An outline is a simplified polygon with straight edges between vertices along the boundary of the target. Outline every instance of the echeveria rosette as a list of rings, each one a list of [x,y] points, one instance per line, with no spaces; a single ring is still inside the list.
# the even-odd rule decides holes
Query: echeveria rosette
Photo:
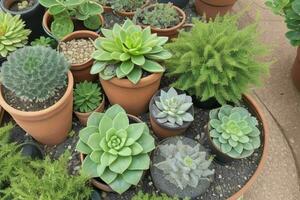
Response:
[[[210,127],[209,134],[212,140],[216,147],[224,153],[228,155],[233,158],[244,158],[249,156],[253,153],[255,149],[259,148],[261,144],[260,137],[260,131],[257,127],[258,123],[257,119],[250,114],[249,111],[242,107],[234,107],[229,105],[225,105],[220,108],[212,110],[210,113],[210,118],[209,125]]]
[[[160,37],[155,34],[151,34],[150,26],[143,30],[140,26],[136,25],[130,20],[128,18],[122,26],[115,24],[112,30],[102,29],[103,37],[99,37],[95,42],[96,51],[94,52],[92,56],[96,61],[91,70],[91,74],[96,74],[100,73],[100,77],[105,80],[108,80],[116,76],[121,79],[122,78],[127,77],[132,83],[137,84],[142,76],[143,70],[152,73],[161,73],[165,71],[164,67],[160,65],[157,61],[162,61],[171,58],[171,53],[163,48],[163,45],[168,41],[168,37]]]
[[[82,129],[79,134],[80,139],[77,145],[76,149],[80,152],[86,155],[83,165],[83,172],[87,173],[90,177],[99,177],[115,191],[120,194],[129,189],[131,185],[137,185],[143,175],[143,171],[148,169],[150,164],[150,159],[148,153],[155,149],[154,138],[150,135],[148,127],[145,123],[136,123],[130,124],[126,113],[123,108],[118,105],[114,105],[108,109],[105,113],[99,113],[95,112],[89,117],[86,128]]]

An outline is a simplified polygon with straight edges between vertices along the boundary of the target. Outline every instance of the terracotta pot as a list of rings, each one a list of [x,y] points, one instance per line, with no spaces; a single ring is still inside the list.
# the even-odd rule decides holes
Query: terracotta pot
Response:
[[[181,9],[175,6],[173,6],[177,11],[180,17],[181,21],[180,23],[175,26],[168,28],[163,29],[150,26],[152,34],[153,33],[157,33],[158,36],[166,36],[172,38],[177,37],[180,29],[183,28],[186,21],[186,16],[185,12]],[[150,5],[146,7],[144,8],[146,9],[150,9],[155,7],[155,5]],[[144,28],[148,27],[148,25],[144,25],[142,24],[140,25]]]
[[[2,93],[2,89],[0,86],[0,103],[3,108],[12,116],[19,126],[25,130],[29,134],[38,141],[43,144],[51,145],[55,145],[60,143],[64,141],[67,137],[70,130],[72,126],[72,119],[73,97],[73,86],[74,82],[73,77],[71,72],[69,70],[68,75],[68,84],[67,89],[64,95],[58,102],[51,106],[43,110],[39,111],[33,111],[29,112],[23,111],[18,110],[9,105],[4,99]]]
[[[97,80],[97,75],[91,75],[90,72],[92,66],[94,61],[91,57],[89,60],[84,63],[80,64],[71,64],[71,71],[74,77],[74,80],[76,83],[85,81],[85,80],[89,81],[93,81]],[[72,41],[70,40],[77,39],[86,39],[90,38],[93,40],[97,39],[99,36],[98,34],[92,31],[84,30],[80,30],[82,31],[76,31],[68,35],[62,39],[59,43],[58,47],[57,48],[59,52],[60,48],[60,44],[63,42]]]
[[[298,47],[297,51],[297,55],[295,59],[291,73],[292,79],[294,83],[294,84],[299,91],[300,91],[300,47]]]
[[[119,11],[113,10],[113,12],[114,12],[118,15],[122,17],[126,18],[126,17],[131,19],[135,15],[135,11],[129,11],[131,12],[123,11]],[[140,8],[143,8],[149,5],[150,4],[150,0],[146,0],[145,4]]]
[[[155,73],[143,78],[136,84],[134,84],[127,79],[123,79],[113,78],[109,80],[104,80],[100,78],[101,85],[105,92],[105,93],[109,100],[110,104],[119,104],[125,109],[127,113],[137,116],[147,111],[149,103],[152,97],[158,89],[159,87],[162,76],[162,73]]]
[[[109,6],[102,6],[104,10],[104,13],[110,13],[114,10]]]
[[[152,129],[154,132],[159,138],[163,138],[170,137],[183,134],[192,123],[193,122],[186,122],[180,127],[170,127],[160,123],[157,120],[154,116],[153,111],[154,104],[156,99],[159,98],[160,92],[161,90],[160,90],[156,92],[156,93],[152,98],[149,105],[149,111],[150,121]],[[194,116],[194,110],[193,106],[187,111],[190,113]],[[176,91],[180,94],[185,93],[183,92],[178,90]],[[163,90],[166,91],[170,88],[164,88]]]
[[[197,13],[202,16],[205,14],[206,15],[206,19],[214,19],[218,14],[221,16],[225,15],[226,13],[230,11],[237,0],[195,0],[195,5]]]
[[[53,21],[53,17],[54,16],[50,15],[49,11],[46,11],[43,17],[43,19],[42,23],[44,31],[51,37],[56,39],[51,32],[51,29],[50,29],[52,21]],[[73,20],[73,22],[78,22],[78,26],[77,27],[75,23],[75,31],[81,30],[85,30],[88,29],[84,27],[81,21],[77,20]],[[101,27],[103,27],[105,23],[104,17],[102,15],[98,15],[98,16],[101,21]],[[93,32],[100,33],[100,29],[99,29],[96,31]]]
[[[103,99],[99,106],[93,111],[92,112],[84,113],[74,111],[74,112],[81,123],[82,125],[86,126],[88,118],[93,112],[103,112],[105,107],[105,98],[103,95]]]
[[[0,124],[2,124],[2,120],[4,115],[5,110],[0,106]]]

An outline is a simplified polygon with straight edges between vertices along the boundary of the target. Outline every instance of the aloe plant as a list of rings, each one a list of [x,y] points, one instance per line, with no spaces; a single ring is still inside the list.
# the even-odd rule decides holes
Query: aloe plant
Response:
[[[79,134],[80,139],[77,145],[76,149],[80,152],[86,155],[83,165],[83,172],[84,172],[91,177],[99,177],[115,191],[120,194],[129,189],[131,185],[137,185],[143,175],[143,171],[148,169],[150,164],[150,159],[148,153],[155,149],[154,138],[150,135],[148,127],[145,123],[134,123],[130,124],[126,113],[122,107],[118,105],[114,105],[108,109],[105,113],[99,113],[95,112],[88,118],[87,127],[81,130]]]

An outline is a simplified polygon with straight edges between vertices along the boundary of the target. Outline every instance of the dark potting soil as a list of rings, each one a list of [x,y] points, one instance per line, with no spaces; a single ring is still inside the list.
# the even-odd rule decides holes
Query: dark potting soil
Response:
[[[9,9],[9,10],[17,12],[20,11],[24,11],[29,9],[34,5],[35,1],[33,0],[25,0],[28,2],[28,6],[23,9],[19,9],[18,7],[18,3],[21,3],[22,1],[23,0],[19,0],[17,1],[16,1],[13,3],[12,4]]]

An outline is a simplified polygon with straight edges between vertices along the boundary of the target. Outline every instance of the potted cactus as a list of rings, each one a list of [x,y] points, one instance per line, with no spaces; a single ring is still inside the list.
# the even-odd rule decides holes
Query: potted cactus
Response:
[[[80,139],[76,147],[77,151],[82,152],[81,158],[83,162],[82,167],[83,172],[93,179],[92,182],[94,186],[102,190],[111,192],[114,191],[121,194],[128,190],[133,185],[137,185],[142,177],[145,169],[146,171],[149,167],[150,163],[150,158],[148,154],[155,148],[154,139],[150,134],[149,130],[146,124],[142,122],[136,117],[126,114],[125,110],[120,105],[113,105],[104,113],[95,112],[88,118],[87,127],[81,130],[79,134]]]
[[[194,119],[194,110],[192,100],[192,98],[181,91],[177,92],[174,88],[164,88],[157,92],[152,98],[149,105],[149,112],[151,125],[154,132],[158,137],[169,137],[177,135],[183,134],[191,124]]]
[[[159,87],[162,74],[166,69],[158,63],[170,58],[171,54],[162,47],[168,41],[168,37],[159,37],[154,34],[151,34],[150,27],[143,30],[140,26],[135,25],[129,18],[122,26],[115,24],[112,30],[102,29],[103,37],[98,38],[95,42],[96,51],[94,52],[93,57],[96,61],[91,70],[91,74],[100,74],[100,78],[101,84],[111,104],[119,104],[129,113],[135,115],[139,115],[147,110],[151,98]]]
[[[150,4],[150,0],[111,0],[110,4],[114,12],[118,15],[122,17],[132,18],[134,15],[137,9],[145,7],[149,4]]]
[[[84,82],[76,84],[74,91],[74,111],[80,122],[84,125],[86,125],[88,117],[93,113],[91,112],[103,112],[105,107],[105,100],[104,96],[101,92],[101,90],[98,84],[90,82],[84,81]]]
[[[56,51],[50,48],[38,46],[32,47],[25,47],[17,50],[9,55],[6,62],[3,63],[1,73],[0,104],[14,119],[25,131],[38,141],[44,144],[53,145],[61,143],[67,137],[72,125],[73,89],[73,78],[69,68],[69,64],[63,56]]]

